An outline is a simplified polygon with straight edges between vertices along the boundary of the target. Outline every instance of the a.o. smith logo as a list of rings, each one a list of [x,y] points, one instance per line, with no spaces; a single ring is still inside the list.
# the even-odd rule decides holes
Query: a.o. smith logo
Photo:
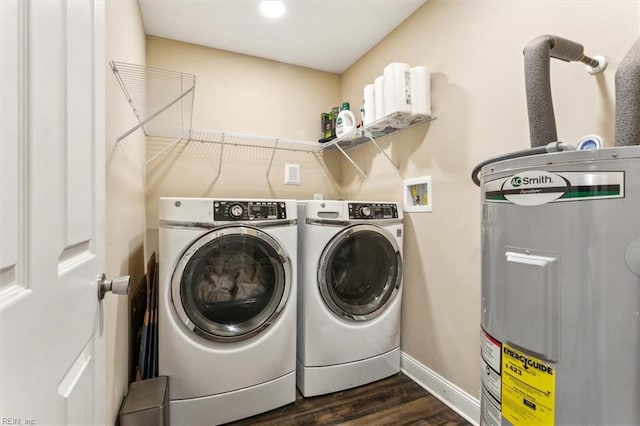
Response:
[[[524,176],[526,177],[518,176],[514,176],[511,180],[511,184],[514,188],[518,188],[522,185],[535,185],[553,183],[553,179],[549,176],[547,174],[534,177]]]
[[[546,204],[559,198],[565,193],[571,184],[563,177],[559,175],[543,171],[537,171],[533,170],[517,174],[506,180],[503,184],[501,190],[504,198],[516,204],[530,206]]]

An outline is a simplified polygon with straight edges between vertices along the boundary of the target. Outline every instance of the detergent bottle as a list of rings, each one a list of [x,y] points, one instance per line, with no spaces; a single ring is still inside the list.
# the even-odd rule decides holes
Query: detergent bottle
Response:
[[[350,105],[347,101],[342,104],[342,108],[337,117],[336,124],[336,136],[339,137],[350,132],[354,131],[356,127],[356,122],[354,114],[350,110]]]

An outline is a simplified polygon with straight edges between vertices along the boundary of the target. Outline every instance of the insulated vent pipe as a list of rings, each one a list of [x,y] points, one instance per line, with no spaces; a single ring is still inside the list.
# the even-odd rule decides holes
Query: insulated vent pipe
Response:
[[[546,145],[558,140],[551,93],[550,76],[550,57],[568,62],[575,61],[583,62],[593,69],[593,73],[600,72],[606,67],[606,60],[598,58],[591,58],[584,55],[582,45],[560,37],[549,35],[544,35],[534,39],[524,47],[525,69],[525,80],[531,144],[532,148]]]
[[[615,75],[616,126],[615,130],[616,146],[623,146],[640,145],[640,37],[621,62]]]

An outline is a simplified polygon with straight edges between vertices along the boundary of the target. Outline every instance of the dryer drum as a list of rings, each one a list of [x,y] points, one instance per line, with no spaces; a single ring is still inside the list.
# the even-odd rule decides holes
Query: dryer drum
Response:
[[[326,247],[319,262],[318,282],[323,299],[329,308],[339,316],[355,320],[368,320],[380,314],[393,299],[401,281],[401,259],[398,246],[385,230],[374,225],[356,225],[346,229],[335,237]]]

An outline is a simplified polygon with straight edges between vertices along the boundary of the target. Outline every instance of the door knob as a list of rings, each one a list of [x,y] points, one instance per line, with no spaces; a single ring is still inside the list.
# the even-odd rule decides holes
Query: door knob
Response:
[[[112,293],[120,295],[126,295],[129,293],[130,283],[130,276],[128,275],[116,278],[112,280],[107,280],[106,275],[103,273],[98,276],[98,299],[102,300],[107,292],[111,291]]]

